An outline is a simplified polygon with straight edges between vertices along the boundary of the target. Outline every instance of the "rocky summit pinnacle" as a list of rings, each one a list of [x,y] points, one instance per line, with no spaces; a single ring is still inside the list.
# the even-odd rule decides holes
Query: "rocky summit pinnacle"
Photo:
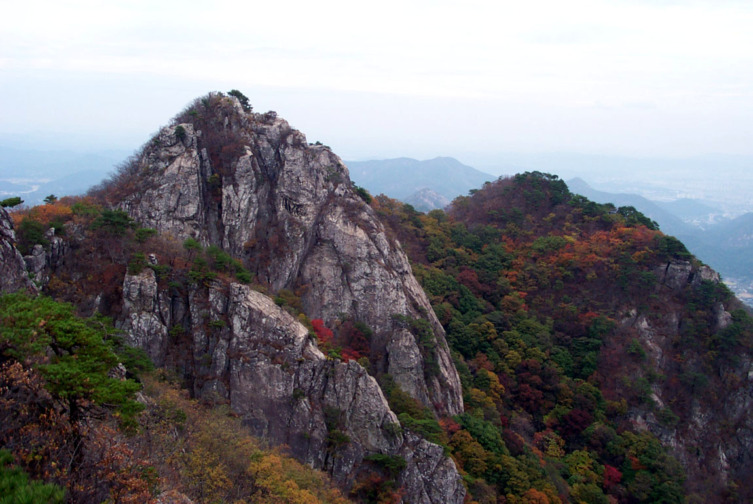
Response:
[[[396,240],[389,237],[372,209],[357,195],[343,162],[325,146],[307,144],[305,136],[272,113],[262,114],[246,113],[235,97],[213,95],[197,101],[170,126],[163,128],[132,163],[137,189],[117,203],[136,221],[180,239],[194,238],[205,245],[216,245],[245,262],[257,277],[276,291],[285,288],[300,292],[304,310],[310,317],[323,319],[327,324],[345,316],[368,325],[375,332],[370,343],[380,371],[389,373],[406,392],[440,414],[451,415],[463,412],[460,381],[449,354],[443,331],[425,295],[412,274],[409,262]],[[431,329],[430,342],[423,341],[395,319],[395,315],[427,320]]]
[[[305,137],[273,113],[257,114],[246,111],[236,97],[212,94],[193,103],[119,170],[118,180],[102,196],[137,222],[181,241],[192,239],[204,246],[215,246],[240,261],[268,291],[295,293],[305,314],[331,328],[346,321],[369,329],[368,354],[362,364],[324,356],[301,321],[276,305],[271,298],[244,285],[218,282],[193,285],[185,295],[177,296],[161,285],[151,269],[126,275],[122,290],[123,304],[118,323],[131,343],[144,349],[156,363],[183,370],[195,396],[227,402],[253,433],[289,447],[294,454],[312,466],[327,470],[343,487],[351,487],[372,454],[401,458],[406,464],[397,479],[408,501],[421,503],[462,502],[466,493],[456,467],[440,447],[401,427],[374,376],[384,376],[439,417],[463,412],[461,385],[446,342],[444,331],[412,272],[406,255],[350,181],[347,168],[327,146],[308,144]],[[186,336],[176,341],[176,327]]]

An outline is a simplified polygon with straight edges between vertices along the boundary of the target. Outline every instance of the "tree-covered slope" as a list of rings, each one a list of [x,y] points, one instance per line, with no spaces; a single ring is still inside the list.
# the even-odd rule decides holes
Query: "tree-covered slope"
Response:
[[[470,197],[456,198],[449,212],[433,211],[426,215],[385,197],[376,198],[374,204],[410,255],[414,269],[446,331],[464,386],[465,413],[445,424],[452,453],[465,472],[473,497],[483,503],[504,495],[508,502],[633,502],[744,502],[751,498],[750,468],[751,422],[749,413],[751,322],[714,272],[695,261],[680,242],[656,230],[654,223],[632,208],[597,204],[572,194],[556,176],[528,173],[487,184]]]

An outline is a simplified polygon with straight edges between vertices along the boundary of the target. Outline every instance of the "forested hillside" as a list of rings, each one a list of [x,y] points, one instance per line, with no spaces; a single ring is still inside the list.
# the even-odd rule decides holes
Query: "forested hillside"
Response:
[[[18,292],[0,298],[0,461],[3,481],[52,502],[343,502],[346,497],[368,503],[479,504],[749,502],[752,498],[753,323],[713,270],[694,259],[677,239],[662,234],[651,220],[632,208],[595,203],[574,194],[555,176],[534,172],[498,180],[455,200],[447,212],[419,213],[412,207],[354,186],[343,163],[327,147],[312,143],[273,113],[255,114],[242,93],[213,93],[193,102],[106,182],[86,197],[54,199],[34,208],[0,209],[1,290]]]
[[[556,176],[528,173],[486,185],[470,197],[457,198],[448,213],[437,210],[425,215],[395,201],[378,196],[374,205],[410,254],[417,277],[431,298],[435,312],[444,325],[463,383],[466,412],[444,424],[452,454],[465,472],[470,491],[478,502],[492,502],[504,495],[508,502],[609,502],[684,502],[722,502],[750,500],[752,490],[748,473],[751,460],[744,446],[750,439],[748,404],[752,322],[715,274],[692,258],[680,242],[656,230],[652,222],[633,209],[597,204],[572,194]],[[730,447],[719,457],[719,446]]]

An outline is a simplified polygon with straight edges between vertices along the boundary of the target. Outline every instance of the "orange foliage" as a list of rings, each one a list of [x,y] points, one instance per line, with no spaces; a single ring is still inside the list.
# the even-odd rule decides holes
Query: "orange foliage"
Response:
[[[43,225],[48,226],[54,222],[65,222],[73,218],[73,212],[70,206],[58,201],[54,203],[36,206],[30,209],[16,211],[11,214],[14,223],[14,227],[18,227],[21,223],[27,217],[42,223]]]
[[[115,503],[130,504],[153,502],[152,493],[158,482],[156,477],[147,477],[149,464],[136,458],[132,449],[127,446],[127,439],[105,421],[90,418],[84,423],[72,423],[68,415],[56,407],[39,374],[17,362],[6,362],[0,369],[0,441],[0,445],[10,450],[16,459],[32,477],[56,483],[66,488],[71,502],[101,502],[107,500]]]
[[[531,488],[524,493],[522,502],[526,504],[550,504],[550,500],[546,494],[538,490]]]

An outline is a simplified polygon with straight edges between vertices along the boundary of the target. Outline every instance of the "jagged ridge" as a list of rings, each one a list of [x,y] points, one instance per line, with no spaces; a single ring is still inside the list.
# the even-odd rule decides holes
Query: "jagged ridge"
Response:
[[[136,221],[182,240],[191,236],[204,244],[215,244],[248,264],[258,279],[276,291],[283,288],[300,291],[304,309],[308,315],[332,323],[343,315],[366,324],[374,330],[371,358],[379,372],[388,372],[405,391],[442,415],[462,412],[461,388],[444,339],[444,333],[398,244],[388,238],[373,211],[354,191],[345,166],[327,147],[307,144],[304,136],[275,115],[246,113],[236,98],[212,95],[197,101],[170,126],[163,129],[125,171],[135,178],[129,184],[133,189],[112,202],[127,211]],[[431,353],[422,352],[414,336],[391,320],[395,314],[429,320],[437,343]],[[428,359],[438,372],[426,372]]]

